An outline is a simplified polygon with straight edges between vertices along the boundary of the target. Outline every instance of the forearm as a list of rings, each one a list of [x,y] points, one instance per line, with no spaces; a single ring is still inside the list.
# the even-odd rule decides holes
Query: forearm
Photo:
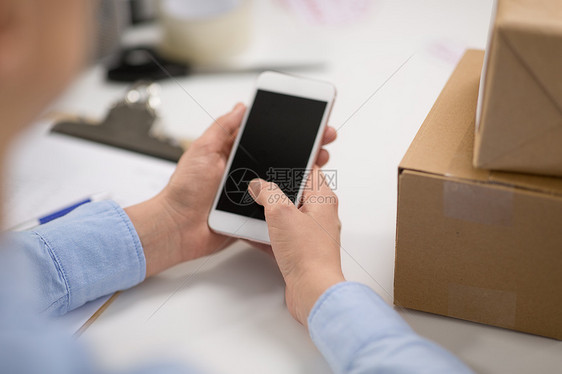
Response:
[[[469,369],[456,358],[441,347],[415,334],[402,318],[370,289],[357,283],[345,282],[330,288],[316,303],[308,319],[310,333],[313,340],[328,362],[336,373],[363,373],[380,372],[384,373],[403,372],[450,373],[470,373]]]

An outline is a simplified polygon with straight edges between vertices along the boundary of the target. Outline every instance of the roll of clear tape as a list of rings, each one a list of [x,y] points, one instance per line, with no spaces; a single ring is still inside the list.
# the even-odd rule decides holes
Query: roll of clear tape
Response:
[[[252,0],[160,0],[159,9],[159,16],[163,31],[162,41],[159,49],[162,55],[175,60],[195,64],[215,63],[226,59],[242,51],[249,43],[252,26],[251,12]]]

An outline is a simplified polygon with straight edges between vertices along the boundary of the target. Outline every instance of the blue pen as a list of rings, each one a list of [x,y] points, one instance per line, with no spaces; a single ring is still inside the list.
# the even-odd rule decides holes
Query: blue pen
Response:
[[[12,231],[24,231],[35,227],[49,222],[65,215],[72,211],[78,207],[87,203],[92,202],[98,201],[105,200],[109,198],[108,194],[97,194],[80,201],[79,201],[61,209],[46,215],[42,217],[30,220],[22,223],[10,229]]]

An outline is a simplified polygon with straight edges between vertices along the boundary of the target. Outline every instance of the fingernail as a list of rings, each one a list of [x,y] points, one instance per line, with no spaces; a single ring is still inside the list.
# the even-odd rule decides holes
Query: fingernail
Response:
[[[249,183],[248,188],[249,192],[255,200],[259,194],[261,190],[261,183],[259,179],[254,179]]]

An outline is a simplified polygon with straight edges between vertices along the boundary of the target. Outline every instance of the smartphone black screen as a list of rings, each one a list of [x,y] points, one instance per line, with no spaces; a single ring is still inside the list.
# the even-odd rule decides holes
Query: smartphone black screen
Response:
[[[243,132],[218,201],[217,209],[245,216],[264,220],[263,208],[255,203],[247,191],[249,182],[256,177],[277,183],[286,195],[294,202],[297,197],[298,191],[326,108],[327,102],[261,90],[258,89]]]

